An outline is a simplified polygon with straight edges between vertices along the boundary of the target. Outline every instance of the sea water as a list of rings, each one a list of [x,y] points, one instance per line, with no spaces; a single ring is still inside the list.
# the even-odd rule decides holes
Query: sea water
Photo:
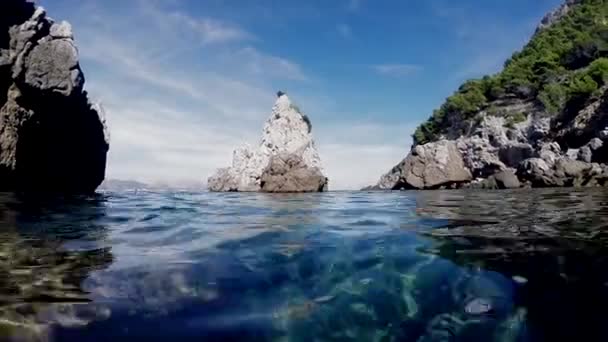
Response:
[[[608,190],[550,190],[389,192],[336,192],[295,195],[131,191],[102,193],[89,197],[34,198],[8,194],[0,195],[0,341],[509,341],[608,340]]]

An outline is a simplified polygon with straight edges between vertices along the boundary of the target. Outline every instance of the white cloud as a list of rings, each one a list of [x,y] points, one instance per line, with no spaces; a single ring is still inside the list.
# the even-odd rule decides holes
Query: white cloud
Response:
[[[201,123],[195,120],[197,113],[181,110],[167,109],[155,102],[142,102],[129,105],[122,101],[117,105],[107,106],[113,116],[110,126],[112,133],[112,145],[109,156],[108,173],[112,178],[135,179],[153,183],[158,182],[203,182],[214,170],[219,165],[227,165],[230,161],[232,148],[240,144],[243,139],[252,138],[245,129],[225,130],[220,123]]]
[[[418,72],[422,69],[420,66],[411,64],[380,64],[378,65],[373,65],[372,68],[373,70],[382,75],[390,76],[395,77],[400,77],[409,76]]]
[[[404,158],[408,152],[411,145],[411,135],[416,127],[412,125],[381,123],[370,121],[361,121],[346,123],[327,123],[323,126],[313,126],[313,134],[319,138],[317,145],[328,176],[330,180],[330,189],[337,190],[357,190],[367,186],[376,184],[380,177],[387,172]]]
[[[371,145],[343,144],[337,143],[335,144],[326,144],[320,145],[320,152],[329,181],[330,190],[358,190],[364,187],[376,184],[382,175],[387,172],[404,158],[410,147],[406,145],[402,146],[393,144],[389,145]]]
[[[194,18],[171,6],[180,6],[180,1],[141,1],[128,3],[134,7],[119,13],[103,2],[93,1],[73,8],[74,13],[68,18],[74,27],[90,94],[104,103],[112,139],[108,160],[107,178],[129,179],[174,185],[203,182],[218,168],[229,166],[233,149],[244,143],[257,144],[264,122],[272,107],[277,82],[298,82],[308,87],[319,80],[305,72],[300,64],[283,56],[275,56],[260,49],[255,35],[235,25],[226,23],[217,18]],[[310,111],[318,147],[333,189],[356,189],[375,183],[381,175],[402,159],[408,150],[410,128],[371,122],[356,122],[338,119],[330,123],[332,103],[328,104],[320,91],[317,95],[293,93],[292,97]]]

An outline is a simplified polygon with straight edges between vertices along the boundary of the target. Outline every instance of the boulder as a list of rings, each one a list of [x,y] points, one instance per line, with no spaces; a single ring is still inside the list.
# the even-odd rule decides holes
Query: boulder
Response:
[[[576,149],[570,148],[566,151],[565,156],[567,158],[576,160],[578,158],[579,152],[580,149]]]
[[[545,187],[556,186],[555,182],[554,173],[552,169],[543,159],[537,158],[531,158],[525,160],[521,162],[518,168],[517,173],[518,178],[526,181],[530,182],[533,187]]]
[[[570,186],[577,187],[600,186],[605,184],[608,177],[605,167],[595,163],[588,163],[578,160],[571,159],[567,157],[563,157],[556,161],[554,166],[550,167],[541,159],[537,158],[533,158],[523,161],[518,168],[518,174],[519,178],[528,182],[534,187],[555,187]]]
[[[499,189],[516,189],[521,187],[521,184],[514,171],[509,169],[510,170],[505,170],[498,173],[492,176],[494,179]]]
[[[477,136],[458,139],[456,143],[459,151],[462,156],[465,165],[475,177],[487,177],[497,172],[506,168],[506,165],[502,162],[498,156],[499,149],[491,144],[490,140]]]
[[[280,154],[272,157],[269,164],[261,176],[261,188],[262,192],[280,193],[315,192],[322,192],[327,190],[328,180],[317,167],[308,167],[303,158],[297,154]]]
[[[292,103],[285,92],[277,92],[278,98],[264,127],[261,140],[258,147],[254,149],[247,145],[234,150],[231,167],[220,169],[208,179],[208,190],[217,192],[236,191],[246,192],[269,191],[307,192],[311,191],[312,178],[323,174],[320,158],[315,146],[312,134],[312,127],[310,119],[300,111],[298,107]],[[327,190],[327,180],[324,187],[317,186],[315,191],[322,191]],[[293,167],[293,172],[284,168]]]
[[[239,185],[238,181],[231,172],[230,168],[219,168],[213,176],[209,177],[208,182],[208,190],[213,191],[220,192],[218,191],[229,192],[234,192],[239,191]]]
[[[592,138],[587,144],[580,148],[577,159],[588,163],[595,162],[604,162],[608,161],[606,154],[607,150],[602,140],[598,138]]]
[[[437,142],[416,146],[404,160],[387,174],[383,176],[377,186],[382,189],[433,189],[452,186],[456,184],[472,181],[471,172],[465,167],[463,159],[455,142],[447,140],[442,140]]]
[[[588,146],[583,146],[578,150],[577,159],[583,162],[590,163],[592,162],[593,157],[593,153],[590,147]]]
[[[540,144],[539,155],[540,158],[547,163],[547,165],[552,167],[554,165],[555,161],[559,159],[561,154],[561,148],[558,142],[552,142],[550,143]]]
[[[604,145],[603,141],[599,138],[592,138],[587,145],[593,151],[595,151],[599,149]]]
[[[77,51],[70,24],[63,22],[58,24],[48,17],[44,9],[24,0],[5,0],[0,3],[0,191],[33,191],[77,193],[93,192],[104,178],[109,143],[105,119],[100,106],[92,104],[84,90],[84,76],[79,64]]]
[[[561,178],[565,179],[570,178],[578,178],[582,177],[586,174],[592,169],[593,165],[587,162],[580,161],[567,158],[562,158],[557,161],[554,166],[555,172],[555,176]]]
[[[506,165],[510,167],[516,167],[524,160],[533,157],[534,151],[533,147],[529,144],[525,143],[515,143],[511,144],[508,144],[502,147],[499,151],[500,160]]]

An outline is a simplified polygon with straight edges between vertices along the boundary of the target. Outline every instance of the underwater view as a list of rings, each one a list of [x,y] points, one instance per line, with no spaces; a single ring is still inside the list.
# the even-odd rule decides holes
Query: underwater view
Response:
[[[92,197],[69,197],[51,200],[24,198],[6,194],[1,196],[0,275],[0,341],[493,341],[540,341],[573,340],[584,335],[587,342],[607,340],[608,268],[606,228],[608,208],[608,192],[558,189],[552,190],[395,192],[341,192],[295,195],[169,192],[108,192]]]

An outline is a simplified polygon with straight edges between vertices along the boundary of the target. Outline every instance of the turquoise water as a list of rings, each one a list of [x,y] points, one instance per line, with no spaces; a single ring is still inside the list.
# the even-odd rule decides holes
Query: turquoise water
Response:
[[[475,341],[503,341],[608,340],[607,322],[608,286],[608,255],[606,233],[608,218],[608,191],[561,189],[507,192],[443,191],[423,192],[342,192],[300,195],[125,192],[85,198],[36,199],[0,195],[0,341]]]

